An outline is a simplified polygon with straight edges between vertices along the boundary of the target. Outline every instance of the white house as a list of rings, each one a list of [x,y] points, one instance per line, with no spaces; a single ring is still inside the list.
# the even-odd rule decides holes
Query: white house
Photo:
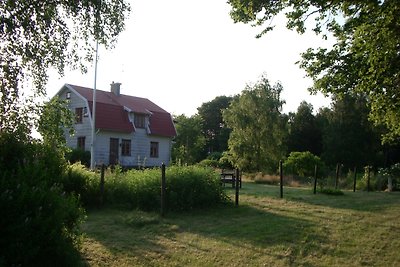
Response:
[[[96,107],[95,126],[96,130],[95,145],[95,165],[103,164],[110,165],[118,163],[123,166],[131,167],[140,166],[160,166],[162,162],[168,165],[171,157],[172,140],[176,135],[176,130],[171,115],[148,99],[120,94],[120,83],[112,82],[110,92],[96,90]],[[67,145],[72,148],[80,148],[90,152],[92,141],[92,117],[93,89],[69,84],[65,84],[57,94],[59,98],[67,100],[69,107],[76,115],[74,127],[75,136],[66,135]]]

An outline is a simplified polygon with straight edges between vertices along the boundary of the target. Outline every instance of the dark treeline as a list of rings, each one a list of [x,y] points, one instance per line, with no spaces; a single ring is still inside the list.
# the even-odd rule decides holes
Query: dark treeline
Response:
[[[278,102],[276,108],[270,112],[261,112],[256,103],[246,103],[238,99],[244,99],[244,95],[254,92],[255,96],[261,99],[266,103],[272,99],[259,92],[275,90],[278,85],[270,86],[268,80],[264,79],[257,84],[264,89],[255,88],[247,88],[239,95],[232,97],[220,96],[209,102],[203,104],[198,109],[198,113],[190,117],[180,115],[175,117],[177,132],[178,132],[173,149],[173,160],[185,164],[193,164],[206,159],[218,160],[227,156],[232,161],[235,148],[242,158],[249,154],[258,152],[259,139],[270,139],[274,136],[273,143],[281,143],[277,146],[265,145],[261,157],[285,159],[292,152],[302,152],[308,151],[317,156],[329,167],[334,168],[338,162],[346,169],[361,168],[367,165],[377,167],[387,167],[400,161],[400,146],[395,144],[382,144],[381,137],[385,133],[385,129],[376,128],[368,119],[369,110],[367,99],[363,96],[354,96],[347,95],[341,98],[333,96],[330,108],[325,107],[315,111],[312,105],[304,101],[299,105],[296,112],[285,114],[281,113],[281,106],[284,101]],[[242,117],[247,125],[240,125],[238,132],[243,134],[243,140],[251,140],[253,133],[246,132],[248,128],[253,132],[262,133],[264,128],[270,131],[255,137],[250,145],[243,145],[244,141],[238,141],[241,145],[235,144],[235,140],[230,139],[231,128],[227,121],[237,124]],[[248,162],[257,160],[251,157],[248,161],[241,162],[242,168],[254,171],[275,171],[267,166],[255,167]],[[270,116],[276,111],[278,117],[264,119],[264,126],[260,117]],[[278,118],[283,126],[274,127]],[[278,93],[272,95],[279,100],[281,88]],[[277,140],[277,127],[281,131]],[[226,110],[230,110],[230,117],[226,115]],[[241,105],[242,109],[232,107]],[[236,117],[232,118],[232,113],[236,113]],[[233,164],[240,165],[233,159]],[[248,154],[242,152],[248,149]],[[277,166],[274,161],[272,166]],[[241,135],[236,132],[235,136]]]

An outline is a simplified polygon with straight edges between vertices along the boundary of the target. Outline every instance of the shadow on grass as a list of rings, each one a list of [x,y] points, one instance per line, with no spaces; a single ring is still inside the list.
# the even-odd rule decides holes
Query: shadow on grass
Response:
[[[345,195],[330,195],[319,193],[317,189],[317,194],[313,194],[311,186],[309,188],[299,187],[283,187],[283,198],[287,200],[306,203],[307,204],[331,207],[331,208],[348,209],[359,211],[382,211],[393,206],[400,205],[400,192],[374,192],[342,190]],[[266,197],[279,198],[280,194],[280,190],[279,186],[259,184],[249,182],[244,184],[241,192],[241,196]]]
[[[167,265],[180,266],[228,266],[229,260],[250,257],[235,265],[250,265],[259,266],[261,262],[256,259],[267,254],[269,266],[290,265],[315,266],[320,258],[328,259],[326,266],[337,263],[338,258],[343,260],[343,266],[350,262],[345,259],[354,260],[352,255],[363,251],[341,249],[337,244],[344,244],[347,249],[356,247],[352,240],[362,232],[374,231],[381,222],[379,213],[392,208],[396,212],[400,206],[400,193],[369,192],[357,192],[345,191],[344,196],[336,196],[321,194],[314,195],[310,188],[284,188],[284,199],[279,199],[279,187],[244,182],[240,195],[240,207],[230,204],[204,210],[198,210],[184,213],[170,212],[162,219],[158,213],[154,213],[107,208],[89,211],[87,221],[82,228],[86,235],[82,253],[88,265],[113,266],[126,265],[163,266]],[[397,229],[395,224],[381,225],[385,233]],[[371,217],[369,212],[366,216],[363,211],[372,211],[377,214],[374,220],[364,220],[364,216]],[[231,189],[226,190],[232,196],[235,192]],[[359,229],[361,220],[364,228]]]
[[[109,210],[97,210],[89,212],[88,219],[83,229],[87,236],[86,243],[92,241],[102,245],[94,255],[90,250],[85,252],[92,255],[87,259],[87,264],[103,264],[111,261],[120,255],[126,254],[137,263],[145,265],[150,264],[157,256],[166,257],[171,251],[190,248],[202,254],[202,248],[208,251],[215,250],[227,251],[231,250],[232,256],[236,255],[235,250],[263,251],[267,249],[271,253],[271,257],[291,263],[300,255],[307,255],[316,251],[321,252],[323,246],[327,237],[313,231],[316,226],[312,222],[302,219],[278,215],[264,210],[246,205],[235,207],[230,204],[211,209],[184,213],[168,213],[166,217],[162,218],[157,214],[137,211]],[[192,237],[197,237],[207,243],[200,245],[192,242]],[[108,255],[108,259],[96,259],[96,254]]]

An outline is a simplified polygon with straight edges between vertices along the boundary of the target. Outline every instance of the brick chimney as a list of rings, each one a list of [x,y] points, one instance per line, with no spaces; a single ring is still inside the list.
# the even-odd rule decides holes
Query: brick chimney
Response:
[[[118,83],[114,83],[114,81],[110,84],[111,86],[111,92],[115,94],[117,96],[121,95],[120,94],[120,87],[121,83],[117,82]]]

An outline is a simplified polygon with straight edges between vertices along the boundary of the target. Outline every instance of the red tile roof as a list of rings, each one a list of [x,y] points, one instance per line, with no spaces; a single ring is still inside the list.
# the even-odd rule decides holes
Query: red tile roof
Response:
[[[128,112],[124,109],[127,108],[135,113],[148,114],[150,115],[150,134],[154,135],[170,137],[176,136],[176,130],[173,123],[171,115],[166,111],[147,99],[143,98],[126,95],[122,95],[117,96],[113,93],[100,90],[96,90],[96,128],[113,131],[125,132],[129,133],[134,131],[133,124],[129,121]],[[88,101],[90,110],[92,113],[93,93],[93,89],[69,84],[67,84]]]

